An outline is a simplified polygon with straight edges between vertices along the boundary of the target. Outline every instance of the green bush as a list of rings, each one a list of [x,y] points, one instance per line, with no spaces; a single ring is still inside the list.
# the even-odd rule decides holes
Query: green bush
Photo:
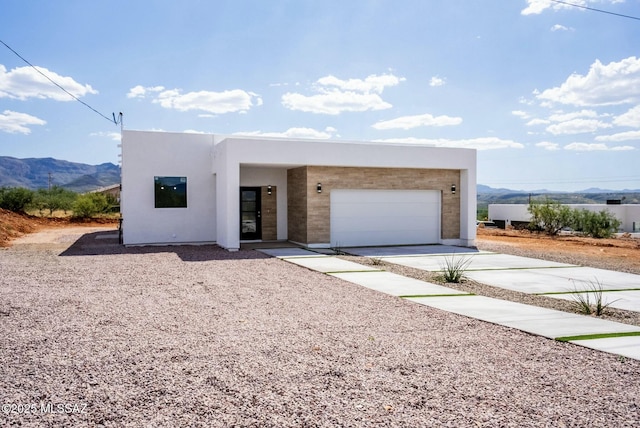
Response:
[[[571,295],[574,299],[574,303],[577,310],[580,313],[588,315],[595,313],[596,316],[600,316],[604,314],[605,310],[613,303],[619,300],[607,301],[603,298],[604,287],[596,277],[594,281],[587,281],[588,286],[584,289],[578,289],[575,285]],[[593,297],[593,302],[591,301],[591,297]]]
[[[595,212],[583,209],[572,209],[567,206],[551,200],[547,199],[543,202],[533,202],[529,205],[528,210],[531,215],[531,221],[528,228],[537,231],[543,231],[550,235],[555,235],[560,232],[563,228],[569,228],[595,238],[602,238],[611,237],[620,227],[621,223],[614,215],[606,210]]]
[[[0,190],[0,208],[6,209],[11,211],[23,213],[32,202],[34,198],[34,191],[24,188],[14,188],[2,187]]]
[[[72,206],[74,218],[90,218],[98,214],[106,212],[110,206],[105,195],[98,193],[89,193],[78,196]]]
[[[572,226],[572,209],[567,206],[546,198],[545,202],[531,202],[528,208],[528,210],[531,215],[530,229],[539,231],[543,231],[550,235],[557,235],[563,228]]]
[[[471,257],[464,257],[464,256],[457,258],[455,254],[452,254],[450,258],[445,256],[444,261],[444,265],[440,267],[442,267],[442,278],[448,283],[458,283],[462,282],[465,273],[468,267],[472,260]]]
[[[605,209],[598,212],[589,211],[584,209],[575,210],[574,217],[573,229],[595,238],[608,238],[618,231],[621,223],[615,216]]]

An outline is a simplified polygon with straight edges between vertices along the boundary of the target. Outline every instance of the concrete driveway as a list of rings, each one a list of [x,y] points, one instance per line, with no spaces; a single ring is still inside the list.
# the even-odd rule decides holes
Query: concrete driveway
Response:
[[[303,249],[261,249],[262,252],[300,266],[348,281],[364,287],[412,301],[419,304],[517,329],[552,339],[571,342],[583,346],[640,360],[640,327],[571,313],[471,294],[428,282],[406,277],[335,257]],[[356,255],[379,258],[389,262],[431,271],[440,271],[448,259],[459,257],[471,258],[467,275],[482,274],[483,283],[530,293],[541,290],[554,290],[566,285],[572,278],[587,278],[594,273],[600,275],[607,285],[624,284],[631,288],[624,292],[631,296],[637,296],[638,291],[631,289],[638,279],[637,275],[622,274],[577,266],[448,246],[432,245],[424,246],[366,248],[346,248],[345,252]],[[553,294],[559,298],[563,294]],[[514,279],[513,274],[521,275]]]

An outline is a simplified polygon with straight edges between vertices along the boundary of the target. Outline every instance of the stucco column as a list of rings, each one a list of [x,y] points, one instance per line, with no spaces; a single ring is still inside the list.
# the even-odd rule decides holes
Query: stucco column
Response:
[[[237,251],[240,247],[239,193],[240,183],[240,168],[238,163],[229,162],[225,155],[216,159],[217,171],[216,183],[217,227],[217,244],[230,251]]]
[[[475,169],[460,170],[460,201],[461,205],[460,210],[460,236],[461,244],[465,246],[474,246],[476,237],[477,198],[476,179],[476,173]]]

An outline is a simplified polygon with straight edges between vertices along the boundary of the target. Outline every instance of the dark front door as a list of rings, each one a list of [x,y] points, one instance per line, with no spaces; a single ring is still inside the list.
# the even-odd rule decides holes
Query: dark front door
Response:
[[[240,218],[241,222],[240,227],[241,232],[240,237],[241,240],[257,240],[262,239],[261,226],[261,187],[242,187],[240,190]]]

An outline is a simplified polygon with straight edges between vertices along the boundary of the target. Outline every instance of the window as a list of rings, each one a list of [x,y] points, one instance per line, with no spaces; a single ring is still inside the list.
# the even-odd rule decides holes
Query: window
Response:
[[[187,208],[187,177],[161,177],[157,176],[154,177],[155,199],[155,208]]]

